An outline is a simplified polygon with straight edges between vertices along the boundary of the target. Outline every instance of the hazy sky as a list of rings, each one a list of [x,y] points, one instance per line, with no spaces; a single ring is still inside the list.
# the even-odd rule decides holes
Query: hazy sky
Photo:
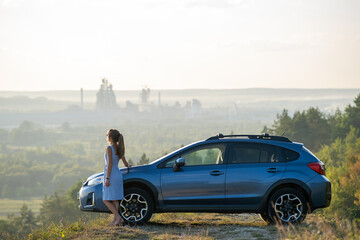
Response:
[[[360,88],[360,0],[162,0],[0,0],[0,90],[57,90],[98,89],[102,78],[107,77],[116,90],[139,89],[145,85],[153,89],[194,88],[245,88],[260,87],[283,88]]]

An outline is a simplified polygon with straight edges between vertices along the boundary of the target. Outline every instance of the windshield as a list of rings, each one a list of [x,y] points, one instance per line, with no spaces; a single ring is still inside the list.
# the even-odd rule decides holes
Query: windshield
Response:
[[[177,152],[178,152],[186,148],[191,145],[196,144],[194,143],[199,143],[197,142],[190,144],[185,146],[170,153],[165,155],[165,156],[162,157],[153,161],[150,163],[148,164],[153,164],[158,162],[162,162],[161,161],[169,156],[170,156],[176,153]]]

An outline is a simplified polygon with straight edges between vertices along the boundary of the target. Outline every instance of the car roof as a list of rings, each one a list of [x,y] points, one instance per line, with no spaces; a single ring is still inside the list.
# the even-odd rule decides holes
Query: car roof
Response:
[[[292,142],[287,137],[281,136],[277,136],[271,135],[267,133],[264,133],[260,135],[247,135],[249,134],[241,135],[223,135],[222,133],[218,133],[218,134],[207,139],[207,141],[210,140],[222,139],[229,138],[239,138],[256,139],[260,139],[277,141],[286,142]]]
[[[256,139],[236,138],[232,138],[230,139],[208,140],[206,140],[194,143],[195,144],[191,144],[192,146],[197,144],[200,143],[206,144],[213,143],[240,143],[238,142],[245,143],[256,143],[269,144],[287,148],[292,149],[298,149],[302,147],[303,145],[302,143],[294,142],[286,142],[270,140]]]

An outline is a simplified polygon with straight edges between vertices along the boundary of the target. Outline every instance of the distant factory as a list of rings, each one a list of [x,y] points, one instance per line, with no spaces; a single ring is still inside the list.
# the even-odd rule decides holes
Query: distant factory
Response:
[[[102,83],[98,92],[97,93],[96,109],[113,109],[117,107],[116,101],[116,97],[114,93],[112,88],[112,84],[110,84],[106,78],[102,78]]]
[[[164,105],[163,107],[161,100],[161,94],[162,93],[158,92],[157,104],[149,100],[151,91],[147,86],[144,86],[141,91],[139,95],[139,103],[134,103],[126,99],[124,110],[128,112],[147,112],[160,111],[174,109],[182,109],[185,111],[184,114],[189,117],[193,117],[201,113],[202,107],[200,101],[197,99],[192,99],[191,101],[187,101],[183,108],[177,100],[173,106]],[[113,90],[113,85],[105,78],[103,78],[99,89],[96,95],[96,110],[110,110],[116,109],[120,110],[120,106],[116,102],[116,98],[115,94]],[[81,88],[81,108],[83,108],[83,91]]]

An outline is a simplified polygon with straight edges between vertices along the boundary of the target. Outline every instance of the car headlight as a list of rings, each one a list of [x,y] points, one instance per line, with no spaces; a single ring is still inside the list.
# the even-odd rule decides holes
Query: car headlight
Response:
[[[88,186],[91,186],[101,184],[103,183],[103,176],[99,176],[101,177],[97,177],[88,181]]]

